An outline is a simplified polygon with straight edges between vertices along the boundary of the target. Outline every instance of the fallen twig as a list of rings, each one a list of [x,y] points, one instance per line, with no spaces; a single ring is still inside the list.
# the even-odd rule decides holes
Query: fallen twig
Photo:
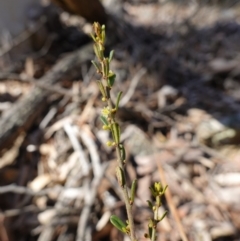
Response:
[[[16,184],[11,184],[9,185],[0,187],[0,194],[10,193],[21,194],[29,195],[34,196],[42,196],[47,195],[52,192],[55,191],[60,191],[64,189],[63,187],[57,186],[53,188],[47,188],[37,192],[34,191],[29,188],[21,186],[17,186]]]
[[[5,113],[0,122],[1,129],[0,130],[0,150],[1,150],[10,146],[21,131],[25,131],[29,129],[37,116],[47,107],[46,103],[50,92],[39,88],[35,88],[28,94],[12,107],[9,111]],[[88,61],[91,57],[92,48],[90,44],[77,51],[72,53],[61,60],[49,71],[38,81],[44,84],[52,85],[59,81],[63,76],[67,74],[69,70],[80,65],[85,61]]]
[[[0,72],[0,80],[15,80],[24,82],[33,84],[34,85],[45,90],[56,93],[62,95],[72,97],[74,96],[74,92],[73,94],[72,91],[70,91],[59,86],[54,85],[50,85],[46,83],[44,83],[34,78],[30,77],[26,75],[20,75],[12,73],[6,73],[2,72],[1,74]]]
[[[186,235],[182,224],[178,213],[176,208],[172,199],[172,195],[169,189],[170,188],[168,188],[165,194],[167,201],[168,204],[171,212],[174,218],[180,234],[182,240],[184,241],[188,241],[188,239]],[[165,175],[163,169],[159,163],[157,163],[159,173],[161,181],[164,186],[167,185],[166,178],[165,180]]]
[[[84,201],[85,203],[85,205],[81,213],[80,219],[79,220],[77,232],[77,236],[76,240],[79,241],[84,241],[86,236],[86,229],[87,223],[89,219],[89,216],[91,209],[92,206],[95,201],[96,196],[97,192],[97,188],[99,184],[101,179],[103,176],[108,165],[108,163],[106,163],[102,165],[101,169],[99,169],[98,173],[94,178],[90,186],[89,184],[89,180],[87,178],[84,185],[86,189],[86,193]]]

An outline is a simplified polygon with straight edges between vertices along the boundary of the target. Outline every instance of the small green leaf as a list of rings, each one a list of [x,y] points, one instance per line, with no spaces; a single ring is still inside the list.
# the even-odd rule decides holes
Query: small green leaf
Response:
[[[152,225],[148,225],[148,233],[150,240],[152,238],[153,226]]]
[[[122,168],[118,166],[116,169],[116,174],[119,185],[122,187],[125,185],[125,179],[124,174]]]
[[[108,80],[108,86],[111,87],[112,87],[115,81],[116,75],[111,71],[109,71]]]
[[[115,122],[111,124],[112,133],[114,140],[116,143],[117,144],[121,143],[120,142],[120,128],[118,123]]]
[[[109,86],[105,86],[107,98],[110,99],[111,93],[110,95],[111,89]]]
[[[101,120],[103,124],[108,126],[109,124],[109,123],[106,117],[105,117],[101,115],[100,117],[100,121]]]
[[[137,179],[133,180],[131,187],[131,190],[130,195],[131,193],[130,198],[130,204],[132,205],[134,201],[135,197],[136,190],[137,186]]]
[[[92,63],[95,67],[98,73],[99,71],[100,73],[100,68],[98,64],[94,61],[93,60],[91,61]]]
[[[100,51],[97,44],[94,44],[93,48],[94,48],[95,55],[100,59],[101,59],[100,56]]]
[[[166,190],[168,187],[168,185],[166,185],[162,191],[161,193],[162,195],[165,194]]]
[[[121,100],[122,91],[118,93],[116,103],[116,108],[115,106],[116,110],[117,110],[119,106],[120,98]]]
[[[101,45],[97,43],[96,44],[95,43],[93,47],[94,49],[95,55],[97,56],[99,60],[103,60],[104,55],[103,51],[104,53],[103,49],[104,50],[102,45]],[[96,37],[96,41],[98,41],[98,37]]]
[[[97,83],[100,91],[102,95],[102,97],[106,98],[107,96],[106,97],[106,92],[104,87],[101,81],[98,80]]]
[[[153,209],[153,205],[151,201],[147,200],[148,205],[151,210]]]
[[[156,197],[157,195],[156,191],[155,191],[154,187],[149,187],[150,190],[153,196]]]
[[[107,77],[109,74],[109,62],[108,58],[104,58],[103,63],[103,73],[104,77]]]
[[[113,60],[114,50],[111,50],[109,56],[109,62],[111,62],[112,58]]]
[[[91,33],[90,35],[94,42],[96,42],[96,40],[95,36]]]
[[[121,160],[124,162],[126,159],[126,154],[124,146],[121,144],[119,144],[120,152],[121,156]]]
[[[152,237],[152,231],[153,229],[149,227],[148,230],[149,234],[148,235],[151,240]]]
[[[101,34],[102,42],[104,45],[106,36],[105,33],[105,25],[102,25],[101,31],[102,30]]]
[[[127,233],[127,225],[120,219],[115,215],[112,215],[110,218],[110,222],[119,230],[124,233]]]
[[[160,217],[157,221],[159,222],[163,220],[167,214],[169,212],[165,211],[163,215],[162,214],[161,219]]]

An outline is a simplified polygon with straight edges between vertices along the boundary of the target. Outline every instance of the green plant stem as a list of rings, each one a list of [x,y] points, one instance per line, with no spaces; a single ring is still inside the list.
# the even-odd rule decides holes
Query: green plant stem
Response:
[[[123,192],[125,204],[128,218],[129,225],[130,231],[130,236],[132,241],[136,241],[137,240],[135,234],[135,229],[133,217],[132,212],[132,205],[131,207],[129,198],[128,191],[126,184],[122,187],[121,187]],[[118,164],[122,169],[125,177],[124,177],[126,180],[126,177],[123,165],[123,160],[121,160],[121,156],[119,147],[117,144],[116,149],[117,156],[118,162]]]
[[[130,204],[129,196],[128,194],[128,190],[126,184],[125,185],[121,187],[123,194],[125,204],[128,218],[130,232],[130,236],[132,241],[137,241],[137,239],[135,235],[135,227],[132,212],[132,207]],[[117,161],[119,166],[123,171],[124,178],[126,181],[126,177],[123,160],[121,158],[120,150],[119,145],[116,145],[116,147]],[[113,105],[111,101],[110,97],[109,95],[108,104],[108,105],[111,110],[113,109]],[[115,120],[114,116],[111,116],[112,121],[115,122]]]
[[[93,65],[95,66],[97,71],[102,77],[102,81],[97,81],[100,91],[102,95],[102,101],[107,101],[107,105],[102,110],[101,121],[102,119],[103,124],[102,128],[105,130],[109,130],[112,134],[112,141],[108,141],[107,144],[109,146],[115,147],[117,156],[118,167],[116,169],[116,175],[119,185],[122,190],[128,219],[126,223],[125,223],[116,216],[114,215],[111,216],[110,220],[113,225],[123,233],[127,233],[130,237],[132,241],[137,241],[135,234],[135,228],[133,216],[132,211],[132,206],[134,199],[136,186],[137,184],[135,179],[132,183],[131,192],[130,197],[128,192],[128,188],[126,184],[126,172],[124,167],[125,161],[125,150],[123,146],[120,142],[120,137],[121,131],[119,125],[115,119],[115,116],[117,112],[122,92],[119,92],[115,106],[111,100],[111,89],[114,83],[116,75],[110,68],[110,63],[112,59],[113,55],[113,51],[110,52],[109,57],[104,57],[105,30],[105,26],[101,26],[97,23],[94,23],[93,28],[96,35],[91,35],[95,43],[94,46],[94,51],[98,59],[98,63],[92,60]],[[153,206],[152,202],[148,200],[149,207],[153,210],[154,218],[149,220],[149,228],[148,232],[144,236],[154,241],[156,240],[157,224],[166,216],[166,211],[160,218],[158,215],[158,210],[161,205],[161,196],[165,193],[167,186],[163,187],[160,182],[155,182],[150,188],[151,192],[155,199],[155,205]]]
[[[156,228],[158,221],[158,212],[160,205],[160,196],[157,196],[156,199],[154,214],[153,222],[152,233],[151,237],[151,241],[155,241],[156,239]]]
[[[156,228],[153,228],[152,231],[151,241],[156,241]]]
[[[98,59],[99,64],[92,61],[97,70],[102,76],[102,80],[105,84],[99,84],[99,87],[102,94],[102,100],[105,101],[107,100],[107,108],[104,109],[106,113],[107,123],[110,127],[112,134],[114,142],[110,142],[110,145],[115,146],[117,157],[118,167],[117,172],[117,176],[119,184],[122,190],[126,208],[128,221],[125,232],[129,235],[132,241],[137,241],[135,234],[134,221],[133,222],[132,208],[129,197],[128,190],[126,183],[126,175],[125,173],[123,156],[121,155],[120,144],[120,129],[118,124],[115,119],[115,115],[118,107],[113,106],[111,99],[111,88],[114,83],[115,78],[112,74],[116,75],[109,69],[109,65],[111,61],[111,56],[108,58],[104,56],[105,30],[105,26],[100,26],[98,22],[93,24],[93,29],[95,33],[92,37],[95,43],[94,46],[94,51]],[[120,227],[121,232],[122,231]]]

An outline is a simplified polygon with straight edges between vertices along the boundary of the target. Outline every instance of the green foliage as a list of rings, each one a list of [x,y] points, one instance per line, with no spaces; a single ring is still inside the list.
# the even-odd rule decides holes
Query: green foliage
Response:
[[[145,233],[145,237],[151,239],[149,240],[154,241],[157,239],[157,235],[156,231],[157,225],[160,221],[162,221],[167,214],[167,211],[162,214],[164,215],[159,216],[159,208],[160,208],[162,204],[161,199],[164,194],[165,194],[167,187],[166,185],[164,188],[160,182],[156,182],[150,187],[149,187],[153,196],[154,200],[154,203],[148,200],[147,201],[149,207],[153,212],[153,218],[149,220],[148,229],[148,233]]]
[[[112,140],[109,140],[106,144],[115,148],[116,149],[118,165],[116,169],[116,177],[122,190],[126,208],[128,219],[125,223],[115,215],[111,215],[110,221],[118,230],[129,235],[131,241],[137,241],[135,234],[135,230],[132,211],[132,206],[134,202],[137,185],[137,179],[132,182],[131,188],[127,187],[124,166],[125,166],[126,158],[125,148],[121,142],[121,129],[115,117],[118,110],[122,92],[119,92],[117,98],[115,105],[111,102],[111,90],[115,82],[116,74],[109,68],[115,51],[110,51],[109,57],[105,57],[104,54],[105,47],[104,46],[106,40],[105,29],[105,25],[102,26],[98,23],[94,23],[93,28],[94,32],[91,36],[94,42],[94,51],[98,61],[91,61],[95,67],[97,72],[103,77],[97,83],[102,97],[102,101],[106,103],[101,112],[100,118],[103,124],[103,129],[111,133]],[[154,203],[147,201],[150,208],[153,212],[153,218],[149,220],[148,231],[144,236],[152,241],[156,240],[156,229],[157,223],[161,221],[166,215],[166,211],[160,218],[158,215],[158,210],[161,205],[161,198],[164,194],[167,187],[162,187],[161,182],[156,182],[150,188],[150,189],[155,200]]]
[[[119,218],[115,215],[112,215],[110,218],[110,222],[119,230],[124,233],[128,233],[129,232],[129,228],[128,228],[127,224],[126,224]]]

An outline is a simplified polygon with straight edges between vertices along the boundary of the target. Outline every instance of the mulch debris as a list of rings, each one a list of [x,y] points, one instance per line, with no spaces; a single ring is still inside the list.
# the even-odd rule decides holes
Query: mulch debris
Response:
[[[238,241],[240,236],[240,148],[240,73],[238,68],[240,61],[240,6],[237,1],[204,4],[196,2],[185,4],[169,1],[122,1],[121,6],[121,15],[111,17],[113,22],[107,31],[109,38],[107,50],[115,49],[115,54],[111,67],[117,75],[116,83],[113,90],[113,101],[119,91],[123,91],[118,116],[122,131],[121,139],[127,150],[127,160],[128,182],[138,177],[138,185],[135,205],[133,209],[139,240],[145,240],[144,235],[151,212],[148,208],[146,200],[151,200],[149,186],[155,181],[167,182],[169,193],[164,200],[160,212],[169,211],[168,215],[158,226],[158,241],[196,240]],[[31,115],[22,128],[12,129],[16,134],[11,142],[0,150],[0,241],[30,240],[46,241],[99,240],[129,240],[112,227],[109,221],[110,215],[115,214],[125,220],[126,216],[122,195],[115,178],[116,158],[114,151],[105,144],[109,139],[108,133],[102,129],[99,117],[103,103],[96,83],[97,75],[90,61],[94,58],[90,40],[80,29],[89,30],[89,25],[82,20],[62,13],[61,31],[58,32],[48,27],[48,36],[45,44],[40,51],[24,54],[17,63],[7,60],[7,68],[1,69],[0,96],[0,105],[1,129],[7,128],[6,117],[10,115],[12,123],[17,121],[14,106],[26,100],[26,96],[44,91],[48,93],[34,109],[35,115]],[[73,58],[74,53],[84,55],[78,65],[70,64],[68,71],[55,66],[68,58]],[[45,76],[50,76],[50,82],[44,80]]]

